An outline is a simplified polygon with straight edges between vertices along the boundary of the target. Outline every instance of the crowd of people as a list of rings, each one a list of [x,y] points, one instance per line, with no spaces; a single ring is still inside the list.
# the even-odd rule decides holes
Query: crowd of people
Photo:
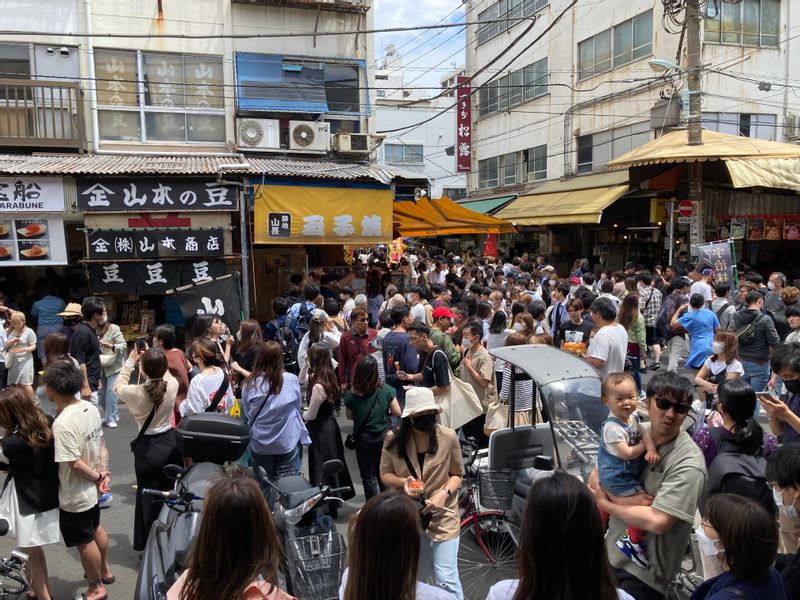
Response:
[[[264,468],[271,479],[288,470],[301,472],[306,454],[309,481],[324,484],[322,464],[353,449],[366,502],[350,528],[350,559],[340,592],[341,598],[464,598],[458,571],[459,532],[458,493],[464,472],[459,437],[473,438],[484,449],[493,430],[550,419],[529,374],[492,356],[490,351],[507,345],[546,344],[573,350],[599,373],[608,417],[599,430],[598,466],[586,485],[560,472],[535,484],[528,498],[520,542],[519,578],[495,584],[488,598],[664,598],[695,530],[707,581],[694,594],[699,599],[745,597],[800,598],[800,519],[795,508],[800,489],[800,409],[800,288],[778,271],[765,280],[744,265],[736,297],[708,266],[691,267],[682,255],[675,265],[649,270],[628,263],[623,271],[594,273],[585,259],[562,271],[528,254],[502,259],[415,254],[409,251],[393,266],[379,250],[362,256],[366,294],[353,293],[356,270],[344,269],[295,277],[273,304],[271,321],[244,320],[234,333],[215,315],[196,315],[182,332],[169,323],[155,327],[144,345],[130,348],[98,296],[67,304],[48,293],[30,308],[37,332],[26,325],[26,314],[0,302],[3,390],[0,394],[3,457],[10,474],[0,499],[0,512],[27,553],[33,594],[45,600],[51,597],[43,547],[61,540],[78,550],[88,585],[86,600],[104,599],[114,579],[99,508],[112,501],[104,428],[117,428],[121,401],[136,422],[138,434],[131,444],[137,488],[170,489],[164,465],[182,463],[173,428],[188,415],[214,410],[242,416],[252,436],[241,465]],[[244,478],[228,476],[210,489],[203,524],[187,569],[168,597],[189,600],[224,597],[289,598],[279,587],[276,533],[269,517],[269,491]],[[159,507],[137,490],[132,546],[141,552]],[[476,399],[472,419],[452,430],[445,412],[463,383]],[[225,561],[210,558],[225,535],[235,536],[239,527],[245,536]],[[338,419],[343,404],[353,432],[344,440]],[[690,410],[699,411],[689,436],[682,426]],[[349,486],[353,478],[345,468],[332,487]],[[225,520],[224,505],[247,517]],[[765,413],[772,435],[764,432],[756,416]],[[226,569],[238,576],[228,582],[220,575]]]

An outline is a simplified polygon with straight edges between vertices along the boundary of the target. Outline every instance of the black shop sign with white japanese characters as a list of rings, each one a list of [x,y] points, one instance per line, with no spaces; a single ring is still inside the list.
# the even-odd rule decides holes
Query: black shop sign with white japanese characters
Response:
[[[150,261],[142,263],[127,262],[93,263],[89,265],[90,278],[93,291],[99,293],[130,293],[140,295],[162,294],[169,290],[177,287],[199,283],[224,275],[226,270],[224,261],[201,260],[193,261],[165,261]]]
[[[77,184],[78,209],[82,212],[141,212],[234,211],[238,210],[238,194],[236,189],[219,184],[215,181],[201,180],[197,181],[182,179],[178,180],[150,178],[127,179],[78,179]]]
[[[223,228],[203,230],[99,230],[88,233],[88,259],[93,260],[176,257],[219,257],[224,255]]]

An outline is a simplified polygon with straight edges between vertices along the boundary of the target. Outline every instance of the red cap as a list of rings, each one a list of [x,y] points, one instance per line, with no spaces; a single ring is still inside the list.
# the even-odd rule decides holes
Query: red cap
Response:
[[[443,317],[454,318],[458,316],[453,313],[446,307],[441,307],[436,308],[432,312],[432,318],[435,320]]]
[[[575,284],[579,284],[581,283],[581,279],[578,277],[572,277],[570,280],[570,282]]]

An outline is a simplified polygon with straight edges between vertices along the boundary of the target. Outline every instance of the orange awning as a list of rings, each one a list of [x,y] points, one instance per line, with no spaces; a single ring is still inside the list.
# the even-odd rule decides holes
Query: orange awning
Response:
[[[509,233],[517,232],[510,222],[470,210],[445,197],[437,199],[422,198],[415,201],[395,201],[393,207],[394,228],[404,237],[421,237],[443,235],[470,234]]]

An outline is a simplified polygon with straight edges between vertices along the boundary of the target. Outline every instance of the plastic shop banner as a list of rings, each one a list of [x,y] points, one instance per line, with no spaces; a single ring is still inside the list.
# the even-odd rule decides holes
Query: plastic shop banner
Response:
[[[13,266],[29,266],[68,265],[63,218],[34,218],[30,215],[19,214],[15,215],[3,215],[0,219],[0,267]]]
[[[377,189],[291,186],[287,185],[254,185],[254,242],[264,244],[301,244],[312,245],[335,244],[339,245],[350,244],[368,246],[390,242],[392,238],[392,224],[393,192],[388,189]]]

